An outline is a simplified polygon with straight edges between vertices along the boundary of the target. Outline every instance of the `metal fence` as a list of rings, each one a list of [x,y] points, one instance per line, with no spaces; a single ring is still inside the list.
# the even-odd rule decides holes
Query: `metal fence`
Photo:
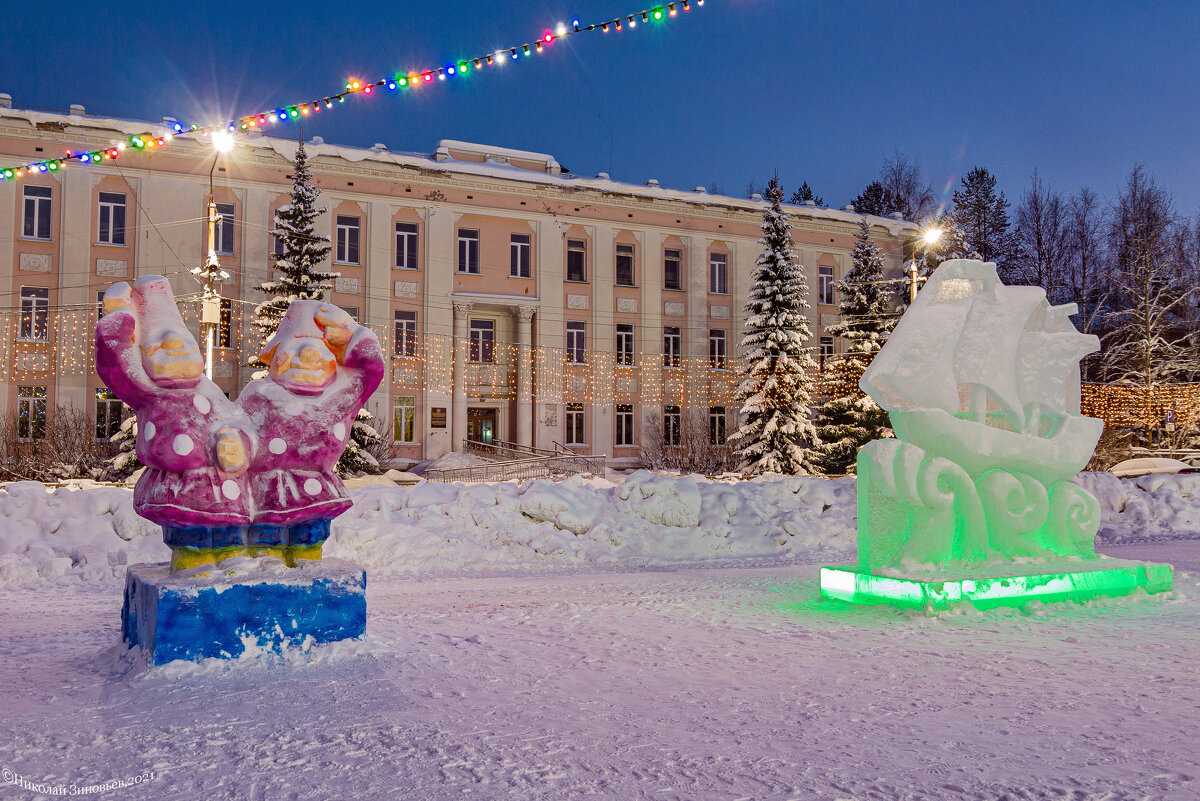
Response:
[[[467,440],[464,444],[463,450],[466,453],[494,461],[514,460],[537,456],[557,456],[563,452],[556,450],[551,450],[522,445],[511,441],[495,440],[489,443]]]
[[[507,481],[517,481],[534,478],[563,478],[573,475],[590,475],[603,476],[607,455],[589,456],[559,454],[548,456],[537,456],[506,461],[497,461],[464,467],[427,469],[422,475],[427,481],[450,483],[477,483]]]

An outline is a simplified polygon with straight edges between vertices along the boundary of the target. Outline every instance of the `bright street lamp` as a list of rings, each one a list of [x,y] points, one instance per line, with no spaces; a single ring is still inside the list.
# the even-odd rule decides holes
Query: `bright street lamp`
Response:
[[[910,284],[909,301],[910,305],[915,303],[919,283],[926,279],[918,277],[916,248],[914,245],[913,252],[913,258],[910,265],[909,276]],[[931,227],[922,234],[920,241],[924,244],[926,252],[940,240],[944,232],[940,227]]]
[[[214,148],[220,153],[225,153],[230,151],[234,145],[234,139],[233,135],[226,131],[221,130],[212,132],[212,143]]]

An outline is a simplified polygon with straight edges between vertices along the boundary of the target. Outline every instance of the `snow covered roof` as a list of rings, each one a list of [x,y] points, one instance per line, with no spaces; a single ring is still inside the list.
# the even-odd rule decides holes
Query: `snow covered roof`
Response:
[[[655,184],[634,184],[612,180],[605,172],[591,178],[561,172],[557,160],[551,155],[451,140],[440,140],[435,154],[427,154],[312,142],[305,144],[311,161],[325,156],[354,164],[367,162],[405,167],[433,174],[444,173],[490,178],[557,188],[567,191],[592,191],[610,195],[676,202],[698,207],[717,207],[759,214],[768,206],[766,201],[731,197],[692,190],[672,189]],[[33,127],[66,132],[70,129],[86,129],[97,135],[119,132],[123,137],[151,133],[156,137],[167,137],[174,133],[167,121],[159,123],[86,115],[80,111],[71,114],[0,107],[0,120],[25,120]],[[238,148],[250,147],[272,151],[290,162],[294,158],[297,144],[295,140],[253,133],[238,138]],[[794,217],[855,224],[865,215],[837,209],[784,205]],[[918,230],[913,222],[866,215],[871,225],[884,228],[894,237]],[[513,161],[545,164],[545,172],[513,164]],[[456,158],[454,154],[484,156],[483,162]],[[186,132],[178,137],[180,141],[196,141]]]

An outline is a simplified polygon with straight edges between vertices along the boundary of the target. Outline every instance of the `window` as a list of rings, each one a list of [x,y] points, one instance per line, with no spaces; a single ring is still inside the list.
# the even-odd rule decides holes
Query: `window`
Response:
[[[224,348],[228,348],[232,347],[232,299],[221,299],[219,310],[219,324],[216,333],[216,347]]]
[[[634,365],[635,332],[633,324],[616,324],[616,365]]]
[[[665,367],[679,367],[681,363],[681,352],[682,348],[681,335],[681,328],[671,326],[669,327],[664,327],[663,362]]]
[[[415,396],[394,396],[393,401],[393,441],[397,443],[412,444],[416,442],[415,429],[416,411]]]
[[[620,446],[629,446],[634,445],[634,419],[633,406],[629,404],[617,404],[615,418],[616,429],[615,434],[615,445]]]
[[[125,231],[126,217],[126,196],[122,193],[115,193],[99,192],[99,226],[97,242],[115,245],[126,245]]]
[[[822,359],[833,356],[835,352],[835,346],[833,337],[827,336],[823,336],[819,338],[819,354]]]
[[[19,328],[19,339],[43,341],[47,340],[48,322],[48,305],[49,289],[44,287],[22,287],[20,296],[21,300],[21,314]]]
[[[356,306],[338,306],[344,311],[356,322],[359,322],[359,315],[360,309]]]
[[[677,446],[681,444],[681,428],[682,420],[680,406],[665,406],[663,420],[663,444],[667,446]]]
[[[494,322],[490,320],[471,320],[469,324],[469,358],[470,362],[489,363],[494,362]]]
[[[727,440],[727,420],[725,407],[709,407],[709,441],[711,445],[725,445]]]
[[[615,284],[621,286],[635,286],[635,250],[634,245],[618,244],[616,248],[616,263]]]
[[[818,289],[819,303],[825,305],[832,305],[835,303],[834,294],[834,267],[823,265],[818,267]]]
[[[682,254],[681,250],[667,249],[664,253],[663,269],[664,289],[671,290],[683,290],[682,261]]]
[[[584,403],[567,403],[566,408],[566,444],[573,445],[579,445],[586,444]]]
[[[277,234],[272,234],[272,258],[279,259],[284,257],[286,251],[283,237]]]
[[[566,281],[587,282],[586,264],[587,243],[583,240],[567,240]]]
[[[97,302],[97,320],[104,315],[105,311],[104,304],[104,300],[105,290],[98,290],[96,294]]]
[[[417,350],[417,313],[413,311],[395,310],[394,315],[394,352],[396,356],[409,357],[415,357]]]
[[[124,410],[122,402],[107,388],[101,387],[96,389],[95,406],[95,439],[106,441],[119,432],[124,416]]]
[[[232,255],[234,251],[234,227],[236,209],[234,204],[224,203],[216,203],[215,207],[219,218],[215,226],[215,232],[214,249],[217,254]]]
[[[710,367],[716,369],[724,369],[728,366],[727,359],[727,332],[723,329],[711,329],[709,335],[709,351]]]
[[[396,241],[396,255],[395,268],[400,269],[407,269],[414,270],[419,269],[418,262],[418,226],[414,223],[396,223],[395,227]]]
[[[49,240],[51,235],[51,203],[52,191],[50,187],[34,186],[23,186],[24,206],[23,237],[29,238]]]
[[[20,386],[18,396],[18,407],[17,430],[18,439],[28,441],[45,440],[45,430],[47,399],[47,391],[45,386]]]
[[[710,279],[709,292],[716,294],[728,294],[727,268],[727,255],[720,253],[712,253],[710,256]]]
[[[356,265],[360,263],[360,219],[356,217],[339,215],[336,219],[336,261],[340,263]]]
[[[510,277],[531,278],[531,237],[527,234],[511,234],[510,239]]]
[[[582,364],[586,362],[586,322],[566,322],[566,361],[571,363]]]
[[[458,273],[480,274],[480,246],[479,229],[458,229]]]

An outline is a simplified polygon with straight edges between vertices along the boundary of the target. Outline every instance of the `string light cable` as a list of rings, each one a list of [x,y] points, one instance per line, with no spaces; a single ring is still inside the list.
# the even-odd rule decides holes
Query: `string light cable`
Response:
[[[342,90],[322,97],[265,110],[217,124],[207,124],[174,122],[169,129],[157,134],[151,130],[133,135],[108,147],[96,150],[66,150],[62,158],[35,161],[20,165],[0,168],[0,181],[56,172],[71,164],[96,164],[115,160],[129,150],[152,152],[186,137],[207,137],[219,132],[231,134],[248,134],[290,121],[300,121],[328,110],[354,96],[370,96],[382,89],[389,93],[416,91],[437,81],[464,78],[488,68],[540,54],[556,42],[577,34],[598,32],[602,34],[636,28],[640,22],[644,24],[658,23],[704,5],[705,0],[675,0],[649,8],[625,14],[604,21],[583,25],[577,17],[569,24],[561,23],[533,40],[437,65],[428,65],[420,69],[408,69],[374,80],[349,79]]]

